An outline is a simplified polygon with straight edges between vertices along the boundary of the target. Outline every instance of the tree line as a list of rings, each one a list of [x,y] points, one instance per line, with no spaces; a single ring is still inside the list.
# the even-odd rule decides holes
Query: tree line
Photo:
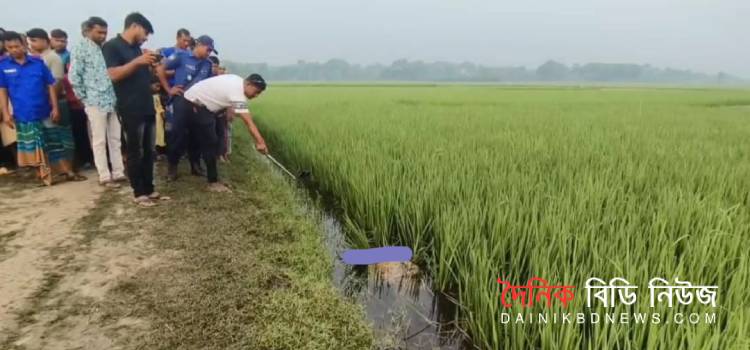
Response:
[[[379,64],[363,65],[350,63],[341,59],[332,59],[325,62],[307,62],[301,60],[294,64],[282,65],[270,65],[266,63],[248,63],[226,62],[226,66],[231,72],[242,75],[258,73],[272,80],[281,81],[408,81],[441,82],[483,82],[487,83],[546,82],[640,83],[687,84],[742,84],[744,80],[726,73],[708,74],[685,70],[669,68],[660,68],[649,65],[605,63],[593,63],[568,65],[550,60],[536,68],[529,68],[521,66],[511,67],[495,67],[466,62],[462,63],[411,61],[404,59],[397,60],[389,65]]]

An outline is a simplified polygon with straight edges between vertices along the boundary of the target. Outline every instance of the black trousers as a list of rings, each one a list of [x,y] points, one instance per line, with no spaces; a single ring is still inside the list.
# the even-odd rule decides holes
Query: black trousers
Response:
[[[127,161],[127,171],[131,186],[133,189],[135,197],[149,195],[154,192],[154,176],[155,136],[155,115],[121,115],[121,123],[123,127],[125,137]]]
[[[194,164],[199,164],[201,157],[201,150],[199,137],[195,133],[191,133],[188,129],[187,153],[187,157],[193,167]]]
[[[226,114],[224,113],[217,117],[216,124],[216,130],[218,139],[217,154],[219,156],[224,156],[227,152],[227,123],[228,123]]]
[[[179,121],[175,125],[175,106],[177,101],[185,98],[179,95],[172,98],[166,112],[166,118],[169,124],[169,128],[165,128],[168,159],[172,159],[168,155],[173,153],[173,157],[177,157],[177,160],[170,164],[177,165],[179,160],[186,151],[189,160],[192,166],[199,163],[201,158],[200,142],[197,136],[189,132],[189,128],[185,125],[184,121]]]
[[[189,137],[194,137],[199,145],[200,151],[206,165],[207,175],[209,183],[213,183],[218,182],[217,155],[218,139],[216,128],[217,113],[212,112],[205,108],[196,106],[182,97],[177,97],[174,102],[173,109],[174,113],[169,145],[168,158],[171,165],[177,165],[181,154],[180,150],[189,142]]]
[[[93,164],[93,153],[89,133],[87,116],[84,110],[70,108],[71,126],[75,148],[74,159],[74,166],[77,170],[82,166],[87,163]]]

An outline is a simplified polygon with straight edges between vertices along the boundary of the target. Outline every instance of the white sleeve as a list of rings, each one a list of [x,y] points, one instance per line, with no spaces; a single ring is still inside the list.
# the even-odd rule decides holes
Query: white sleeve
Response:
[[[235,113],[249,113],[248,101],[243,92],[240,91],[239,94],[233,94],[230,98],[230,102]]]

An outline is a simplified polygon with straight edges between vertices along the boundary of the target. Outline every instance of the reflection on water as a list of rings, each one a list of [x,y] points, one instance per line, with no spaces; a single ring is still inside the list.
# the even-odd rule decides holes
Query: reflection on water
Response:
[[[369,266],[352,266],[344,264],[339,257],[334,262],[334,283],[346,296],[352,298],[365,306],[367,317],[373,324],[376,338],[379,342],[387,344],[391,349],[469,349],[468,342],[462,333],[455,327],[456,307],[449,297],[432,291],[430,279],[415,265],[410,263],[388,263]],[[323,215],[326,235],[326,244],[333,256],[338,257],[346,248],[341,226],[335,218],[329,215]]]

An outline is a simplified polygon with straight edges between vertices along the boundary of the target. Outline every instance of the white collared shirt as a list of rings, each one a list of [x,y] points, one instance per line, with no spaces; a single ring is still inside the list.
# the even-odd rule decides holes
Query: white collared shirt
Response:
[[[249,113],[247,98],[244,94],[244,79],[239,76],[231,74],[226,74],[208,78],[197,83],[188,89],[184,94],[184,98],[196,104],[204,106],[212,112],[218,112],[227,108],[232,107],[236,113]]]

